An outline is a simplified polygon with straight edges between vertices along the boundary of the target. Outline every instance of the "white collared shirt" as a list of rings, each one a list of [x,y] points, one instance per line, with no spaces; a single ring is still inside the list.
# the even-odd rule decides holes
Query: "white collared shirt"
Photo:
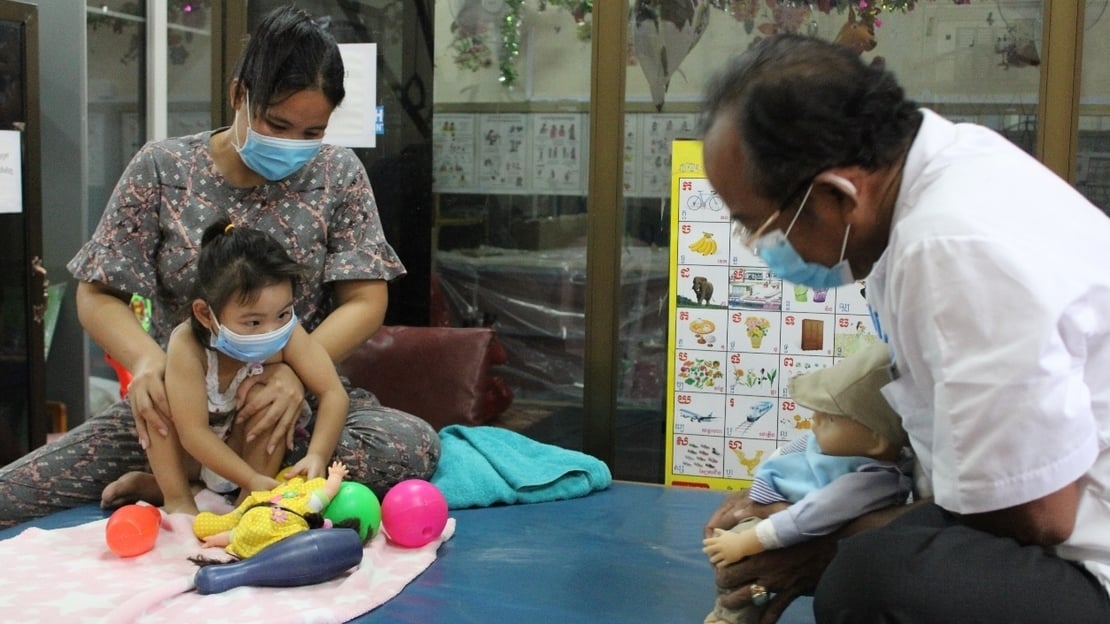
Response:
[[[1040,163],[997,134],[977,125],[953,124],[928,110],[907,159],[888,246],[866,280],[866,294],[887,332],[900,377],[882,390],[894,408],[902,414],[906,431],[928,477],[938,504],[957,513],[976,513],[1010,507],[1043,497],[1079,479],[1082,490],[1075,533],[1056,550],[1064,558],[1083,562],[1110,588],[1110,219]]]

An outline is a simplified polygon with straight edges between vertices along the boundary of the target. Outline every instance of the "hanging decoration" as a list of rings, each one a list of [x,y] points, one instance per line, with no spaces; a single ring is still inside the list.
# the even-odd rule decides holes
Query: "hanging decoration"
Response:
[[[592,24],[591,19],[594,0],[540,0],[539,5],[539,10],[544,11],[548,5],[553,6],[560,7],[570,12],[575,23],[576,29],[576,36],[581,41],[589,40],[592,34]]]
[[[708,26],[710,4],[708,0],[636,0],[630,13],[630,28],[636,59],[649,85],[653,103],[658,111],[662,109],[667,89],[671,78],[690,51],[697,43]]]
[[[844,13],[850,9],[856,17],[849,16],[850,32],[842,30],[841,35],[854,46],[866,49],[874,40],[874,29],[882,25],[881,13],[912,11],[918,4],[943,0],[634,0],[629,17],[633,50],[631,56],[643,69],[648,80],[656,108],[661,107],[670,78],[707,28],[710,8],[720,10],[743,24],[748,34],[758,30],[763,36],[781,32],[798,32],[805,25],[813,35],[812,11]],[[475,71],[497,65],[501,84],[511,88],[519,77],[517,62],[522,50],[522,38],[525,26],[525,0],[457,0],[459,8],[451,25],[452,39],[450,47],[454,63],[464,70]],[[575,23],[576,36],[581,42],[592,38],[592,13],[595,0],[532,0],[540,12],[552,7],[568,11]],[[869,32],[871,42],[857,30],[862,26]],[[950,0],[955,5],[969,4],[972,0]],[[762,16],[766,20],[757,26],[755,21]]]
[[[809,4],[804,2],[794,3],[776,2],[768,2],[768,7],[771,12],[771,21],[762,24],[757,28],[761,34],[769,36],[780,33],[797,33],[803,25],[809,22],[812,14],[812,10]]]
[[[182,65],[188,60],[189,48],[193,40],[193,30],[207,27],[209,19],[210,0],[169,0],[167,4],[167,17],[171,26],[167,35],[167,58],[171,64]],[[125,2],[109,13],[106,5],[101,13],[93,10],[88,11],[87,24],[94,32],[102,27],[109,28],[116,34],[122,34],[128,30],[133,31],[127,48],[119,61],[125,65],[137,59],[145,48],[146,40],[145,29],[140,26],[142,20],[134,21],[145,16],[145,6],[139,2]],[[173,28],[174,24],[182,28]]]
[[[518,77],[518,71],[516,61],[520,53],[522,26],[522,7],[525,0],[504,0],[507,9],[500,20],[499,29],[501,48],[499,56],[500,82],[506,86],[512,86]]]
[[[858,19],[853,7],[849,7],[848,14],[848,21],[842,26],[833,42],[849,48],[859,54],[873,50],[877,45],[875,30],[879,20],[871,14],[864,12],[861,8],[861,17]]]
[[[449,45],[456,65],[463,69],[474,71],[497,64],[499,71],[499,81],[506,86],[513,86],[520,75],[516,63],[521,51],[525,0],[462,0],[451,26],[453,38]],[[589,40],[592,33],[592,18],[593,0],[539,0],[538,11],[545,11],[549,6],[567,10],[574,20],[576,36],[581,41]]]

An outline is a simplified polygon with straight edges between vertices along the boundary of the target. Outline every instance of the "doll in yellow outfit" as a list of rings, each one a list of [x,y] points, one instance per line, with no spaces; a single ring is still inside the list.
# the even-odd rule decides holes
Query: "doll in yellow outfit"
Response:
[[[204,542],[205,547],[222,546],[229,553],[241,559],[249,558],[268,546],[302,531],[329,526],[329,521],[324,520],[321,514],[338,492],[348,471],[343,463],[336,461],[329,466],[327,479],[317,478],[306,480],[299,475],[285,481],[272,490],[252,492],[233,512],[220,515],[204,511],[196,516],[193,525],[195,535]]]

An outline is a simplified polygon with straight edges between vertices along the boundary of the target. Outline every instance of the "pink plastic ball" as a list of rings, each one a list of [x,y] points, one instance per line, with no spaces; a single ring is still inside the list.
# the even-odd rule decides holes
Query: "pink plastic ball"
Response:
[[[440,537],[448,519],[448,506],[445,498],[438,488],[428,481],[419,479],[409,479],[396,484],[386,493],[381,505],[382,527],[392,541],[402,546],[413,548],[421,547]]]

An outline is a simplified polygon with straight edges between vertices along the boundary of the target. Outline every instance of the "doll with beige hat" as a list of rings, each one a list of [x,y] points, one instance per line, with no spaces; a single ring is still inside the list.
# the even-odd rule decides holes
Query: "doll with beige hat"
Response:
[[[720,568],[765,550],[788,547],[816,536],[828,534],[860,515],[878,509],[907,502],[912,490],[913,459],[900,418],[879,392],[891,379],[889,353],[884,343],[867,346],[829,368],[796,377],[790,380],[790,396],[796,403],[813,411],[811,431],[780,449],[758,467],[750,493],[751,501],[764,504],[786,502],[790,506],[763,519],[749,518],[728,531],[718,529],[702,543],[711,563]],[[753,585],[753,604],[738,610],[723,608],[719,601],[705,623],[747,624],[757,622],[769,597],[766,590]]]

